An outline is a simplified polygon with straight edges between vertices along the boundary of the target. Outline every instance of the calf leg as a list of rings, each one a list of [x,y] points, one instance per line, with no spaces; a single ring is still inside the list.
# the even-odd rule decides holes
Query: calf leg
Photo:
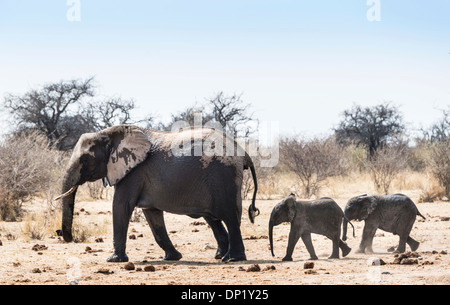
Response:
[[[313,246],[311,237],[311,233],[305,233],[301,235],[301,237],[310,255],[310,260],[317,260],[318,258],[315,253],[314,247]]]
[[[340,248],[342,252],[342,256],[344,257],[348,255],[350,253],[351,249],[346,243],[341,240],[339,240],[339,248]]]
[[[410,247],[412,251],[416,251],[418,248],[420,244],[421,243],[417,241],[412,238],[413,237],[408,236],[407,240],[406,241],[406,242]]]
[[[292,225],[291,224],[291,229],[289,235],[288,244],[285,257],[281,260],[284,261],[292,261],[292,255],[295,247],[300,237],[300,235],[297,230],[292,227]]]
[[[360,242],[359,248],[356,253],[365,253],[367,249],[368,254],[369,253],[373,253],[372,245],[373,241],[373,238],[377,229],[377,227],[370,225],[366,223],[364,227],[363,232],[361,243]]]
[[[329,257],[329,259],[339,259],[339,249],[340,241],[339,234],[338,236],[333,238],[332,241],[333,244],[332,253]]]

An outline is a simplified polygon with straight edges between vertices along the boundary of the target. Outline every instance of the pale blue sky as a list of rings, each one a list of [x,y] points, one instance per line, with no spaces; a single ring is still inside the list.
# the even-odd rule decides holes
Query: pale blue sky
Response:
[[[138,115],[153,113],[165,121],[173,113],[213,95],[218,91],[243,93],[243,99],[252,104],[257,118],[264,121],[278,121],[282,133],[304,133],[308,135],[329,133],[338,122],[340,113],[354,104],[373,105],[388,101],[399,106],[410,129],[428,126],[441,116],[440,110],[450,106],[450,0],[415,1],[409,0],[381,0],[381,21],[370,22],[366,16],[369,7],[366,0],[290,0],[201,0],[143,1],[81,0],[80,22],[68,22],[66,15],[69,8],[65,0],[0,0],[0,99],[7,92],[20,94],[46,83],[63,79],[96,77],[99,96],[118,96],[135,99],[139,108]]]

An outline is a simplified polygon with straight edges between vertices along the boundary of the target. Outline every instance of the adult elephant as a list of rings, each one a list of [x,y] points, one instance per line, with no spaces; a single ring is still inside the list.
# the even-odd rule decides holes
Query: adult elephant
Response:
[[[413,252],[419,247],[420,243],[412,238],[410,234],[417,216],[425,217],[420,213],[412,200],[404,194],[396,194],[392,195],[385,195],[381,196],[375,195],[363,195],[354,197],[349,200],[343,213],[348,220],[365,220],[362,238],[357,253],[364,253],[366,252],[373,253],[372,245],[374,236],[378,228],[384,231],[390,232],[399,236],[399,244],[396,252],[405,252],[407,243]],[[347,220],[344,218],[343,240],[346,241],[347,225]]]
[[[135,207],[142,208],[157,243],[165,252],[164,260],[178,260],[183,256],[174,247],[168,236],[164,222],[163,211],[191,216],[195,218],[204,217],[212,229],[218,244],[216,256],[224,261],[237,261],[246,259],[240,228],[242,209],[241,188],[244,169],[250,168],[255,186],[252,203],[249,207],[249,215],[251,223],[260,212],[255,206],[257,183],[253,162],[246,152],[225,134],[209,128],[189,128],[176,132],[164,132],[152,130],[145,130],[129,125],[119,125],[94,133],[83,134],[75,146],[63,181],[62,192],[62,234],[65,241],[72,241],[72,227],[74,204],[77,187],[88,181],[102,180],[115,188],[113,200],[113,216],[114,252],[106,261],[111,262],[128,262],[126,251],[127,232],[130,218]],[[203,151],[202,147],[208,140],[211,147],[215,147],[221,139],[233,146],[231,150],[234,154],[230,156]],[[226,225],[228,233],[222,222]]]

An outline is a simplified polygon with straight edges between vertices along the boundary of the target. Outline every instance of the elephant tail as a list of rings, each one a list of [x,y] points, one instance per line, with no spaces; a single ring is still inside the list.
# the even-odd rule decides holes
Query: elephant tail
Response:
[[[420,213],[418,209],[417,210],[417,214],[416,215],[421,217],[425,220],[427,219]]]
[[[252,176],[254,185],[254,190],[252,200],[252,202],[248,209],[248,213],[251,223],[254,223],[255,216],[256,217],[260,215],[260,211],[255,205],[256,196],[258,187],[257,182],[257,180],[255,168],[253,162],[248,154],[246,152],[245,157],[245,162],[244,169],[250,169],[251,171]]]
[[[355,237],[355,229],[353,225],[348,218],[344,215],[343,216],[343,220],[344,218],[343,225],[343,229],[342,240],[345,241],[346,241],[347,237],[347,227],[349,223],[352,227],[353,231],[353,237]]]

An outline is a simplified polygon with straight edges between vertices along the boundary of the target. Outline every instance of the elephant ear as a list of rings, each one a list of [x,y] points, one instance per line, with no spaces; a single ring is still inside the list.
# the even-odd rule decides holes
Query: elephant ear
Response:
[[[377,206],[377,202],[375,198],[372,196],[368,196],[366,195],[361,198],[361,208],[360,212],[359,217],[360,220],[364,220],[375,210]]]
[[[286,206],[288,210],[288,218],[290,222],[294,219],[296,212],[295,206],[296,202],[296,198],[295,194],[291,193],[285,200]]]
[[[108,134],[111,140],[110,143],[111,149],[107,165],[107,178],[110,185],[114,186],[122,179],[136,166],[146,159],[150,150],[151,146],[148,136],[143,130],[135,126],[127,125],[119,125],[103,130],[102,133]]]

